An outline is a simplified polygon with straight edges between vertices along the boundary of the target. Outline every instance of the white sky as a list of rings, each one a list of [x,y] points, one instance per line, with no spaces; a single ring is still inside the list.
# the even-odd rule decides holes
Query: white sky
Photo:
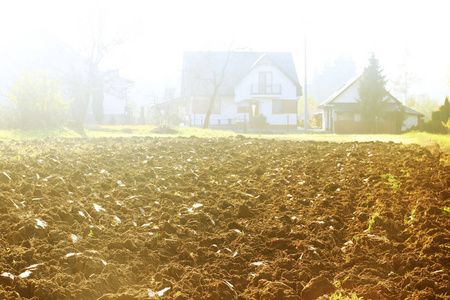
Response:
[[[370,53],[374,51],[388,79],[393,79],[402,72],[400,66],[406,62],[406,48],[409,52],[408,69],[418,79],[411,88],[410,94],[428,94],[440,101],[450,94],[450,87],[444,83],[450,72],[450,1],[444,0],[410,1],[396,0],[329,0],[315,1],[274,0],[270,1],[258,0],[147,0],[83,1],[17,0],[0,3],[0,32],[2,48],[20,46],[24,40],[38,37],[42,32],[59,37],[80,50],[85,42],[89,20],[104,19],[106,36],[121,36],[126,42],[103,62],[105,68],[121,67],[121,75],[137,82],[163,86],[176,83],[181,67],[182,51],[241,49],[259,51],[287,51],[293,53],[299,78],[303,83],[304,73],[304,43],[305,25],[307,34],[308,79],[312,79],[315,70],[320,71],[324,63],[332,61],[342,55],[354,58],[360,72],[367,63]]]

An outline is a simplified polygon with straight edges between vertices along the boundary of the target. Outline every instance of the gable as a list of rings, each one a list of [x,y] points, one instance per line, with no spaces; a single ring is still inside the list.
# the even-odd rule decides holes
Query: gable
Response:
[[[238,84],[240,84],[247,79],[247,78],[252,77],[256,79],[258,78],[258,74],[262,72],[269,72],[273,74],[273,83],[279,83],[288,81],[292,83],[294,86],[294,82],[279,68],[275,65],[270,63],[266,63],[264,64],[260,63],[251,68],[244,76],[244,77],[239,80]],[[254,83],[258,82],[258,80],[253,80]]]
[[[280,73],[282,74],[277,74],[277,77],[280,78],[286,79],[292,82],[296,87],[300,88],[300,86],[295,70],[289,70],[289,66],[293,66],[293,61],[284,67],[280,67],[280,65],[273,60],[266,52],[259,57],[244,76],[245,77],[249,74],[247,73],[255,72],[256,69],[258,73],[265,70]],[[289,71],[293,71],[293,74],[289,74]],[[284,60],[284,64],[288,61]],[[263,70],[260,69],[263,68]]]
[[[332,102],[335,103],[358,103],[357,99],[359,98],[358,94],[357,85],[355,81],[355,84],[353,84],[343,91],[338,95],[334,99]]]
[[[297,99],[300,90],[284,72],[271,62],[267,62],[265,63],[258,63],[242,78],[236,86],[234,98],[235,102],[239,102],[244,100],[253,99],[275,98],[282,99]]]
[[[357,91],[357,82],[360,76],[356,76],[358,77],[353,78],[346,83],[345,85],[335,92],[328,98],[322,103],[318,106],[318,108],[322,108],[326,106],[331,106],[335,103],[357,103],[358,92]]]

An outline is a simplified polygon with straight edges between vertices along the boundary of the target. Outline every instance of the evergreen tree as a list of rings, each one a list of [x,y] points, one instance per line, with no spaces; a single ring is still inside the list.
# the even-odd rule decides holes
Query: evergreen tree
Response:
[[[358,101],[360,104],[361,121],[368,126],[371,132],[376,132],[378,123],[382,121],[386,113],[386,104],[385,99],[388,94],[385,87],[386,83],[385,77],[382,75],[382,71],[379,66],[378,61],[372,52],[371,58],[369,60],[369,65],[364,70],[359,80],[358,93],[359,97]]]

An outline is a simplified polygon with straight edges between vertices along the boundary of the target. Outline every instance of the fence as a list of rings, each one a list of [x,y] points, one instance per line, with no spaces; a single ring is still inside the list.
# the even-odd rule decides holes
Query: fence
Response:
[[[297,130],[297,123],[296,118],[292,119],[287,116],[286,120],[286,124],[275,125],[267,124],[262,124],[256,121],[256,119],[252,120],[245,114],[241,117],[223,118],[211,118],[209,124],[208,128],[219,129],[240,130],[244,131],[251,130],[271,130],[281,131]],[[190,124],[186,124],[192,127],[198,127],[202,128],[204,125],[205,115],[192,115],[190,119]]]

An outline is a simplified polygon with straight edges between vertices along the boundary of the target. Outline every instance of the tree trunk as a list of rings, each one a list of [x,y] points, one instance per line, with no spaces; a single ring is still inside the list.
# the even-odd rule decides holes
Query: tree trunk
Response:
[[[205,119],[203,126],[203,129],[207,129],[209,127],[210,117],[212,113],[217,95],[220,85],[217,85],[214,87],[214,91],[209,103],[209,106],[206,114]]]
[[[91,89],[89,83],[88,86],[84,92],[83,93],[82,108],[80,114],[81,112],[80,119],[80,125],[83,126],[84,126],[84,124],[88,109],[91,98]]]
[[[219,80],[218,81],[215,73],[214,78],[211,82],[213,87],[213,93],[211,97],[208,109],[205,117],[205,121],[203,125],[203,129],[207,129],[209,127],[210,119],[219,90],[224,80],[225,76],[226,69],[228,65],[230,56],[230,51],[228,51],[226,60],[221,71]]]
[[[104,115],[104,109],[103,105],[104,97],[104,90],[103,85],[101,82],[97,82],[92,92],[92,108],[95,119],[97,123],[97,124],[101,125],[103,121]]]

